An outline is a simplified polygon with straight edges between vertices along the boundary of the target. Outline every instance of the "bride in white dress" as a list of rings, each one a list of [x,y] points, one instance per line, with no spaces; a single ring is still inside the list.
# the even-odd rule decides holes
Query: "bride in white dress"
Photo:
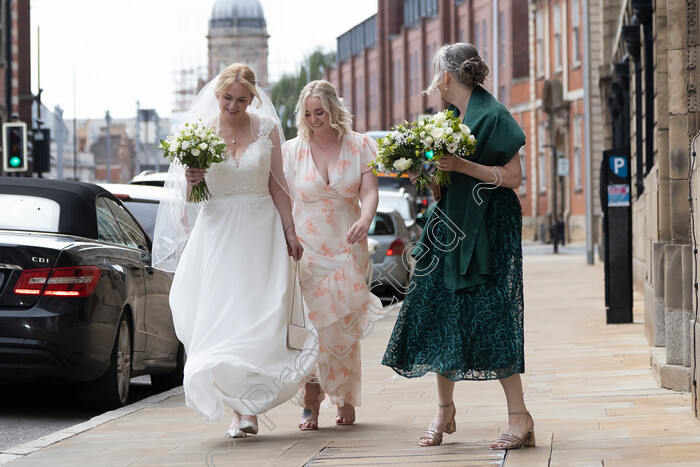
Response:
[[[185,349],[187,357],[184,372],[185,403],[208,420],[219,420],[225,413],[224,403],[233,409],[235,415],[226,436],[236,438],[258,433],[257,416],[290,399],[297,391],[302,380],[311,370],[317,346],[310,333],[304,353],[287,347],[287,331],[295,277],[291,257],[298,262],[304,251],[297,238],[291,212],[291,203],[282,169],[279,121],[273,112],[254,113],[263,99],[269,108],[269,100],[255,83],[255,75],[247,65],[235,64],[227,68],[199,94],[209,105],[196,100],[188,116],[188,120],[211,107],[211,87],[218,103],[218,116],[209,115],[205,122],[218,129],[220,137],[226,141],[230,157],[227,161],[215,164],[206,172],[193,168],[170,168],[178,182],[187,179],[187,197],[191,188],[205,179],[213,198],[203,204],[184,248],[166,232],[165,220],[175,218],[174,230],[187,233],[178,222],[185,216],[193,217],[191,204],[179,212],[163,202],[159,210],[155,236],[154,263],[163,270],[177,264],[170,294],[170,303],[176,332]],[[295,309],[301,309],[300,294],[297,289]]]

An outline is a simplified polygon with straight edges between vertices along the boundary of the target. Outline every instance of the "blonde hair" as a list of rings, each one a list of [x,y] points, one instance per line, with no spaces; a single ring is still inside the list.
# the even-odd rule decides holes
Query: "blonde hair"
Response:
[[[461,83],[472,88],[483,83],[489,73],[489,68],[479,55],[478,51],[472,44],[466,43],[457,43],[449,45],[445,45],[438,49],[433,56],[433,78],[429,87],[422,93],[428,95],[436,89],[442,78],[444,71],[448,71]]]
[[[342,100],[337,94],[336,89],[331,83],[325,80],[316,80],[307,84],[302,90],[298,101],[295,108],[295,114],[296,126],[300,135],[306,139],[309,138],[312,131],[305,119],[306,108],[305,107],[307,98],[312,97],[318,97],[321,101],[322,107],[329,115],[330,126],[339,132],[339,138],[351,131],[352,117]]]
[[[238,83],[242,84],[249,90],[252,95],[258,99],[258,107],[262,106],[262,102],[255,86],[256,80],[255,74],[249,66],[241,63],[235,63],[222,70],[214,90],[217,100],[231,84]]]

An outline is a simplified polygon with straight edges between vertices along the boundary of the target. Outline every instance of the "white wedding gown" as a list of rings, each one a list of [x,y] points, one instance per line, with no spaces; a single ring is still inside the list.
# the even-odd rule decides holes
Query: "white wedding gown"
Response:
[[[288,400],[297,392],[304,376],[310,373],[317,353],[317,344],[312,333],[303,352],[288,349],[286,340],[294,277],[293,263],[288,255],[281,221],[269,191],[271,152],[270,131],[276,131],[271,120],[261,117],[257,138],[242,155],[238,164],[232,159],[213,165],[206,174],[206,182],[213,197],[203,205],[176,271],[170,294],[170,303],[176,332],[185,349],[187,357],[184,372],[184,388],[187,404],[208,420],[219,420],[225,413],[224,403],[242,414],[260,414]],[[302,306],[300,289],[296,287],[295,317]]]

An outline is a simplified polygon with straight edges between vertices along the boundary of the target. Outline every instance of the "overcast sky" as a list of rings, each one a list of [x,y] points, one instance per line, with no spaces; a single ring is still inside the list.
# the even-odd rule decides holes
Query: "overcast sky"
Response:
[[[75,107],[78,118],[103,118],[106,110],[116,119],[135,116],[137,99],[142,108],[155,108],[162,117],[169,116],[174,102],[175,76],[177,70],[207,65],[207,41],[208,22],[215,0],[31,0],[32,93],[38,92],[37,73],[39,65],[43,103],[52,109],[57,105],[64,109],[64,118],[73,118]],[[324,51],[336,50],[336,37],[377,12],[377,0],[330,1],[326,0],[260,0],[266,17],[269,40],[269,74],[271,80],[286,72],[294,72],[303,58],[320,46]],[[37,44],[40,45],[40,64],[37,58]]]

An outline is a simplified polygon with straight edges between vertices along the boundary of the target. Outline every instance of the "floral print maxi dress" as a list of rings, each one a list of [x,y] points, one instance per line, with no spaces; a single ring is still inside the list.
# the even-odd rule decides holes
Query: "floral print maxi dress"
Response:
[[[294,203],[293,214],[297,235],[304,248],[301,264],[301,287],[309,312],[309,318],[318,335],[320,345],[316,369],[312,375],[333,404],[341,407],[346,403],[356,407],[360,405],[361,368],[360,355],[360,340],[370,329],[370,321],[378,317],[382,306],[378,298],[371,294],[365,282],[365,273],[370,259],[366,239],[352,246],[347,243],[345,237],[351,226],[360,218],[359,191],[362,174],[371,169],[367,166],[376,156],[376,143],[368,136],[350,132],[344,136],[339,158],[335,169],[329,172],[329,182],[324,181],[312,158],[308,140],[298,137],[286,142],[283,147],[284,171]],[[299,403],[303,404],[304,388],[302,384]]]

